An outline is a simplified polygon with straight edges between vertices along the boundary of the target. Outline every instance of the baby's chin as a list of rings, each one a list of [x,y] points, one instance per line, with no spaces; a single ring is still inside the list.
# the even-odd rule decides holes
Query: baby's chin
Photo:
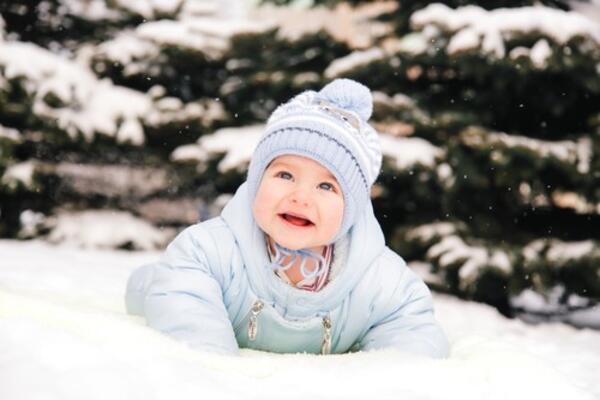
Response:
[[[310,244],[306,243],[301,242],[303,241],[293,240],[284,240],[272,237],[271,237],[273,241],[280,245],[281,246],[287,248],[291,250],[296,250],[305,249],[309,247],[315,247]]]
[[[321,247],[329,243],[321,243],[309,242],[301,240],[295,239],[277,237],[276,235],[270,235],[270,238],[279,245],[288,249],[293,250],[309,249]]]

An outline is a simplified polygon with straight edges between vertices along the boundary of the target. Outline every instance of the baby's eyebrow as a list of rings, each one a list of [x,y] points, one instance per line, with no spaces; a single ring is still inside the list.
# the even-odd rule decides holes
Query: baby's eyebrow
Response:
[[[326,178],[332,180],[336,183],[337,183],[337,179],[332,173],[328,171],[326,174],[324,174]]]
[[[269,164],[267,168],[270,168],[279,166],[289,168],[293,168],[293,166],[289,164],[282,161],[275,160],[270,164]]]

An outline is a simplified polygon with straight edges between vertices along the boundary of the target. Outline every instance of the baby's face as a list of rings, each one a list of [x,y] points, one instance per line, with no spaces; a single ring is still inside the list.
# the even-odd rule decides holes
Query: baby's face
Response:
[[[276,158],[270,163],[265,172],[258,190],[253,208],[254,217],[261,229],[279,244],[292,250],[313,248],[331,243],[342,223],[344,204],[341,188],[334,176],[320,164],[310,159],[294,155],[285,155]]]

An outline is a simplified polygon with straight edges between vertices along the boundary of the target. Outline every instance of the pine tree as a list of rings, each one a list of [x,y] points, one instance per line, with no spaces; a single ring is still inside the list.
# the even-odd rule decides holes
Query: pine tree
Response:
[[[341,72],[363,80],[384,65],[398,65],[383,76],[379,73],[378,88],[391,96],[399,92],[413,100],[409,106],[403,105],[399,110],[411,136],[425,138],[443,150],[435,166],[415,168],[399,173],[389,168],[381,179],[385,192],[376,202],[379,212],[399,217],[386,225],[397,249],[409,259],[426,260],[425,273],[437,275],[438,287],[460,295],[494,304],[509,315],[517,308],[532,308],[523,295],[534,291],[555,312],[593,305],[600,296],[598,289],[599,186],[600,166],[597,155],[599,146],[600,76],[600,31],[597,24],[577,14],[540,6],[485,10],[475,6],[452,8],[439,4],[432,4],[410,15],[411,32],[382,44],[383,50],[381,59]],[[383,129],[398,122],[393,110],[379,115]]]
[[[437,290],[492,304],[509,316],[524,310],[574,322],[572,310],[592,307],[600,297],[600,79],[600,24],[570,10],[569,2],[533,1],[349,2],[355,6],[349,13],[348,2],[314,1],[316,9],[265,9],[259,17],[227,18],[214,14],[220,9],[210,2],[175,0],[169,2],[81,1],[48,0],[37,2],[0,2],[0,197],[0,235],[7,237],[45,235],[52,229],[51,219],[65,210],[122,209],[162,227],[178,229],[196,220],[198,206],[204,217],[215,215],[226,198],[244,179],[245,164],[264,121],[276,105],[302,90],[318,88],[335,77],[355,78],[373,89],[375,106],[372,122],[382,134],[385,167],[373,190],[374,207],[390,244]],[[339,14],[352,29],[352,38],[335,35]],[[290,29],[295,19],[309,21],[323,18],[321,26]]]

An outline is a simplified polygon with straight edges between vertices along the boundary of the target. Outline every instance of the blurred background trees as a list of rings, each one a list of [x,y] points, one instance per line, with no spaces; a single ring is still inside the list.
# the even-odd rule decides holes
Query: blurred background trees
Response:
[[[317,89],[336,77],[351,77],[369,86],[375,94],[373,124],[382,134],[385,167],[373,191],[374,205],[390,246],[400,253],[433,289],[492,304],[506,315],[519,315],[529,320],[562,320],[578,325],[599,327],[600,263],[600,26],[598,4],[566,1],[431,2],[364,1],[264,2],[181,0],[161,1],[47,0],[43,1],[0,1],[0,236],[7,238],[43,237],[54,242],[74,241],[82,245],[133,248],[162,247],[184,226],[217,215],[229,196],[244,179],[246,166],[265,119],[277,104],[306,89]],[[110,237],[103,241],[88,232],[105,226]],[[131,228],[115,236],[115,226]]]

